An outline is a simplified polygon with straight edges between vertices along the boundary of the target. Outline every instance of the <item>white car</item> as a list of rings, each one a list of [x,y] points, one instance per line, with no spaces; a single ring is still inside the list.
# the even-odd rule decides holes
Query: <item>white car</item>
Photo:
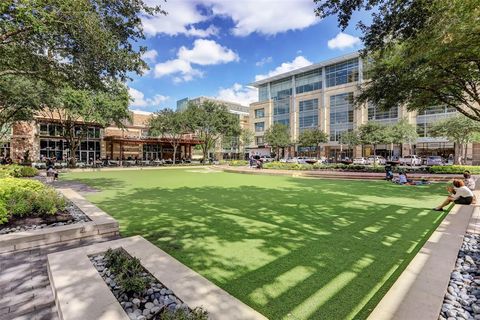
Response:
[[[399,160],[400,164],[403,165],[408,165],[413,166],[422,165],[422,159],[419,157],[415,155],[406,155],[408,156],[401,157]]]
[[[266,162],[270,162],[274,161],[274,158],[269,155],[264,155],[260,157],[260,160],[265,163]]]
[[[367,159],[364,157],[358,157],[353,159],[353,164],[356,164],[363,165],[367,164]]]
[[[371,156],[367,159],[367,163],[370,164],[376,164],[385,165],[386,163],[386,159],[384,157],[380,156]]]

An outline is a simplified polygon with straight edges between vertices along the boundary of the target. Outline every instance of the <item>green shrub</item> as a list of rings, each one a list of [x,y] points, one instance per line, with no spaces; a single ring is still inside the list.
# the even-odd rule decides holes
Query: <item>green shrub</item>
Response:
[[[462,174],[467,170],[471,172],[473,174],[480,174],[480,166],[470,166],[452,165],[449,165],[445,166],[433,166],[429,168],[429,172],[431,173],[448,174]]]
[[[120,248],[118,249],[108,249],[105,255],[106,265],[116,276],[116,282],[121,287],[124,292],[141,293],[146,289],[149,282],[147,278],[143,275],[145,271],[138,258],[132,257],[126,252]]]
[[[3,203],[7,213],[7,218],[13,216],[17,217],[30,216],[51,215],[65,209],[66,203],[65,199],[52,188],[43,184],[39,181],[33,180],[14,178],[5,178],[0,180],[0,203]],[[7,222],[0,218],[0,224]]]
[[[180,309],[174,312],[170,312],[169,310],[166,310],[160,314],[158,319],[161,320],[208,320],[208,313],[200,307],[198,307],[189,312]]]
[[[232,161],[227,161],[226,164],[228,164],[230,166],[246,166],[250,163],[246,160],[230,160]]]
[[[5,223],[9,221],[8,220],[9,216],[7,211],[6,204],[2,201],[0,201],[0,225]]]
[[[11,177],[32,177],[37,175],[39,171],[35,168],[28,166],[22,166],[14,164],[11,165],[4,165],[0,166],[0,178]]]

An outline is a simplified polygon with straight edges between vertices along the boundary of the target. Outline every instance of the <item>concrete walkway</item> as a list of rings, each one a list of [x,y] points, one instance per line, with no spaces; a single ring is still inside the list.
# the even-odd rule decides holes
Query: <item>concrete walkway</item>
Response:
[[[57,313],[47,271],[47,254],[62,251],[119,238],[115,238],[88,240],[82,240],[79,242],[69,244],[65,243],[52,245],[29,250],[0,254],[0,319],[5,320],[55,320],[59,319]]]

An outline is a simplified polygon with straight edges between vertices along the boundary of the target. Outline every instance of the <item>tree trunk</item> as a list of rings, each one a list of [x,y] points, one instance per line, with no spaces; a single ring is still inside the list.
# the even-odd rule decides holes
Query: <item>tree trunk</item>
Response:
[[[173,153],[173,165],[175,165],[176,161],[176,153],[178,146],[177,144],[172,144],[174,152]]]
[[[320,159],[320,145],[317,145],[317,160]]]
[[[463,161],[465,162],[463,162],[466,166],[467,162],[467,156],[468,148],[468,144],[465,144],[464,147],[464,156]]]

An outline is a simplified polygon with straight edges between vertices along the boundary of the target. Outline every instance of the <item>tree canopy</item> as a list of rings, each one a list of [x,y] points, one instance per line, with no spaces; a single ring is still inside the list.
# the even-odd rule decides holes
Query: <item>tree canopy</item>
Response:
[[[280,156],[279,149],[287,147],[291,145],[292,143],[290,135],[290,131],[288,126],[280,123],[275,123],[269,127],[265,132],[264,136],[265,142],[273,148],[276,152],[277,160]]]
[[[326,133],[322,130],[318,128],[314,128],[314,129],[305,130],[301,132],[298,139],[298,143],[300,146],[307,147],[315,147],[317,152],[317,156],[319,159],[320,155],[320,144],[328,142],[328,134]]]
[[[370,121],[358,127],[358,134],[359,140],[362,144],[373,145],[374,156],[376,153],[376,145],[386,142],[388,132],[385,125],[374,121]]]
[[[185,113],[167,108],[156,112],[154,116],[149,120],[149,124],[150,134],[156,136],[154,135],[165,137],[169,139],[174,150],[173,155],[173,163],[176,164],[176,157],[177,149],[181,141],[184,136],[189,130],[188,119]]]
[[[372,22],[368,25],[360,22],[365,48],[362,53],[364,60],[365,81],[355,102],[360,105],[368,101],[375,103],[379,108],[386,110],[403,104],[410,110],[421,110],[431,106],[444,105],[452,107],[466,116],[480,121],[480,36],[480,2],[476,0],[421,0],[415,1],[375,0],[353,1],[352,0],[324,1],[317,9],[317,14],[323,16],[338,14],[339,24],[343,29],[347,26],[352,15],[357,10],[372,10]]]
[[[186,110],[184,111],[188,120],[189,128],[192,132],[196,133],[198,138],[202,141],[201,146],[203,154],[203,161],[206,161],[208,157],[208,151],[213,148],[220,138],[227,136],[238,136],[240,133],[240,122],[237,116],[228,112],[227,107],[210,100],[207,100],[201,103],[189,103]]]

